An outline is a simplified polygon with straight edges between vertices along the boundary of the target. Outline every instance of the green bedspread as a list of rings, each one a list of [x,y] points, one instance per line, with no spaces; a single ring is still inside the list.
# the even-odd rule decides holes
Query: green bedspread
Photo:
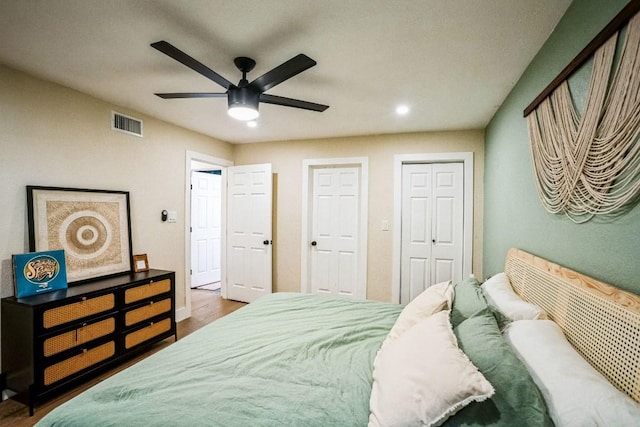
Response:
[[[357,301],[300,294],[278,293],[263,298],[199,330],[161,351],[104,381],[61,406],[41,420],[38,426],[277,426],[367,426],[373,360],[378,349],[402,308],[398,305],[368,301]]]

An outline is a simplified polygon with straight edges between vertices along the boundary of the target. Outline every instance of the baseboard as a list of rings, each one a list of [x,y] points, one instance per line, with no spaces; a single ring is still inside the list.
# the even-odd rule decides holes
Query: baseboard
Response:
[[[176,309],[176,322],[179,322],[188,318],[189,317],[190,317],[187,312],[186,307],[184,307]]]

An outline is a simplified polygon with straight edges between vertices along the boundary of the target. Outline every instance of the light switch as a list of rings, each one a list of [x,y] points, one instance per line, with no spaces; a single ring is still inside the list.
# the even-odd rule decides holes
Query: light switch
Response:
[[[384,231],[389,231],[389,221],[387,220],[382,220],[381,226],[381,230]]]
[[[175,223],[177,220],[177,212],[175,211],[168,211],[168,213],[167,222],[171,223]]]

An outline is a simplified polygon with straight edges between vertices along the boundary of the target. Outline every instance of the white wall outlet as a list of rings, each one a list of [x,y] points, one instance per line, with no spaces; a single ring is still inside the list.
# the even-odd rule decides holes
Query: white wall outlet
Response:
[[[168,213],[167,222],[171,223],[175,223],[177,220],[177,212],[175,211],[168,211]]]
[[[382,220],[381,225],[381,230],[384,231],[389,231],[389,221],[387,220]]]

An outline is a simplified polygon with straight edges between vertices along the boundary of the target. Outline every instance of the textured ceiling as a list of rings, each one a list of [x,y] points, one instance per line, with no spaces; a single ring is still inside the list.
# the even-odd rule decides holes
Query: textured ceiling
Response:
[[[107,0],[0,0],[0,63],[8,66],[219,139],[235,143],[408,132],[484,128],[566,10],[571,0],[294,0]],[[323,114],[261,103],[257,128],[251,128],[227,116],[225,99],[162,100],[154,92],[218,92],[222,88],[149,46],[158,39],[166,40],[234,83],[242,76],[232,63],[236,56],[250,56],[258,63],[248,77],[250,81],[301,52],[319,64],[273,88],[266,93],[330,105]],[[409,115],[397,116],[393,110],[401,102],[411,107]]]

